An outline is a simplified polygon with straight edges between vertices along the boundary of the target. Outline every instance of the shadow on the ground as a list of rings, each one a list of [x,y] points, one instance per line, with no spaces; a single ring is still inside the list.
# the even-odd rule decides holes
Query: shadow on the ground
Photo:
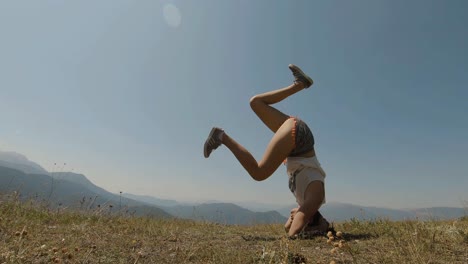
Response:
[[[352,233],[343,233],[341,238],[348,241],[351,240],[364,240],[376,238],[379,236],[368,233],[350,234]],[[292,240],[298,239],[305,240],[310,240],[314,239],[318,237],[327,237],[327,233],[323,232],[308,232],[306,233],[302,233],[298,235],[293,237],[288,238]],[[274,241],[279,240],[283,237],[279,236],[268,236],[248,235],[242,235],[241,237],[246,241]],[[334,229],[329,229],[333,234],[336,239],[336,233]]]
[[[336,235],[336,230],[332,227],[327,230],[327,232],[316,231],[306,232],[302,232],[297,236],[292,239],[298,239],[309,240],[314,239],[318,237],[328,237],[328,232],[331,232],[335,238],[339,238]],[[349,233],[342,233],[341,238],[345,240],[364,240],[369,239],[376,238],[379,236],[368,233],[353,234]]]
[[[343,233],[342,237],[343,237],[344,240],[364,240],[376,238],[379,236],[368,233],[357,234]]]
[[[274,241],[282,239],[280,238],[282,237],[265,236],[261,236],[245,235],[240,236],[246,241]]]

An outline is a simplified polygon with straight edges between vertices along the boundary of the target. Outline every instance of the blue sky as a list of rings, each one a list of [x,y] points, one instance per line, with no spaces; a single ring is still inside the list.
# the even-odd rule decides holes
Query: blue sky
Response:
[[[286,65],[294,62],[315,78],[315,85],[277,105],[284,112],[301,117],[313,129],[318,157],[327,173],[326,186],[327,200],[386,207],[466,206],[468,179],[468,117],[468,41],[466,12],[468,5],[466,1],[247,1],[132,1],[108,0],[104,1],[0,1],[0,149],[22,153],[51,171],[71,170],[82,173],[98,185],[113,192],[121,191],[187,201],[216,200],[292,204],[294,199],[287,186],[287,176],[283,166],[265,182],[254,182],[226,148],[220,148],[207,160],[202,155],[203,142],[212,126],[221,126],[259,159],[272,135],[250,109],[248,102],[253,95],[288,85],[293,80]]]

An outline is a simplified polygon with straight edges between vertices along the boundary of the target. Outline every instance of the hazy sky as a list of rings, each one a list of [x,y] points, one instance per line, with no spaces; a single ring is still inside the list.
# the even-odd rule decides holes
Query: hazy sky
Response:
[[[437,1],[378,1],[374,0],[344,1],[217,1],[122,0],[83,1],[11,1],[0,1],[0,149],[19,152],[51,171],[73,171],[85,174],[94,183],[112,192],[121,191],[187,201],[201,200],[248,201],[283,204],[293,204],[295,200],[289,190],[284,166],[263,183],[251,179],[227,148],[221,147],[207,160],[202,155],[203,143],[212,126],[220,126],[260,159],[272,135],[249,108],[249,100],[253,95],[290,84],[292,77],[287,67],[289,63],[298,64],[315,79],[315,86],[278,104],[278,108],[291,115],[297,115],[307,122],[315,135],[318,158],[327,173],[326,184],[327,200],[386,207],[465,206],[468,200],[468,16],[468,0]]]

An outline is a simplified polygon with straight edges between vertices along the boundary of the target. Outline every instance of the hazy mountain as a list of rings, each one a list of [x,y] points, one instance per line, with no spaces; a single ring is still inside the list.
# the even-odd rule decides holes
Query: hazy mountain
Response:
[[[94,184],[82,174],[80,174],[69,172],[53,172],[49,174],[54,178],[54,179],[66,181],[76,184],[80,186],[98,194],[102,197],[106,197],[110,199],[110,198],[115,196],[115,194],[109,192],[102,188],[97,186]]]
[[[343,203],[327,203],[320,210],[323,215],[328,219],[332,221],[339,221],[348,220],[352,218],[358,219],[360,220],[382,218],[388,218],[394,220],[410,219],[412,215],[408,212],[400,210],[394,209],[390,209],[374,207],[366,207]]]
[[[171,217],[168,213],[159,208],[127,198],[122,198],[118,195],[110,193],[75,174],[76,178],[72,178],[72,180],[66,179],[65,174],[57,178],[42,174],[27,174],[15,169],[4,167],[0,167],[0,193],[10,193],[17,190],[23,200],[32,199],[48,204],[53,207],[59,206],[80,209],[96,209],[108,211],[116,211],[120,210],[123,212],[127,211],[139,215],[148,215],[160,217]],[[79,179],[83,183],[76,183]]]
[[[162,208],[167,212],[174,216],[185,219],[200,220],[225,224],[231,224],[244,225],[266,223],[284,223],[287,219],[277,212],[273,211],[260,212],[256,212],[243,208],[238,205],[231,203],[224,203],[217,201],[207,201],[201,204],[196,203],[192,204],[181,203],[174,200],[159,199],[155,197],[143,195],[135,195],[126,193],[122,196],[147,203],[152,205],[156,205]]]
[[[331,221],[342,221],[349,220],[353,218],[360,220],[371,220],[379,218],[385,218],[397,221],[397,220],[418,219],[424,220],[437,219],[439,220],[448,219],[460,218],[468,213],[465,209],[461,208],[443,207],[408,209],[393,209],[377,207],[368,207],[344,203],[330,202],[321,207],[320,211],[324,217]],[[284,216],[289,216],[290,209],[295,205],[290,206],[292,207],[285,207],[276,210]]]
[[[180,205],[180,203],[174,200],[164,199],[160,199],[152,196],[144,195],[136,195],[128,193],[123,193],[122,196],[131,199],[147,203],[153,205],[164,207],[166,207]]]
[[[15,152],[10,152],[0,151],[0,166],[17,169],[25,173],[48,174],[48,172],[38,164],[29,160],[28,158],[23,155]]]
[[[420,219],[429,219],[433,218],[440,219],[449,219],[460,218],[460,217],[468,215],[468,210],[463,208],[447,207],[433,207],[429,208],[423,208],[408,210],[410,211],[414,214]]]
[[[21,195],[23,200],[32,199],[49,203],[53,207],[60,206],[65,207],[87,209],[94,209],[98,208],[109,211],[110,210],[116,211],[120,209],[124,210],[135,211],[137,215],[152,215],[160,217],[169,217],[171,213],[174,216],[186,219],[201,220],[226,224],[237,224],[242,225],[266,223],[282,223],[287,220],[276,211],[264,212],[253,212],[234,204],[226,203],[203,204],[194,206],[182,205],[172,200],[165,200],[147,196],[127,194],[120,195],[111,193],[95,185],[83,175],[69,172],[51,173],[49,175],[39,174],[27,174],[15,169],[0,166],[0,193],[10,193],[17,190]],[[173,206],[164,206],[164,211],[153,204],[165,204]],[[130,197],[138,198],[138,201]],[[112,204],[112,209],[108,207]]]
[[[162,207],[168,212],[174,216],[186,219],[200,220],[225,224],[252,225],[250,224],[280,223],[284,223],[288,219],[275,211],[263,212],[254,212],[231,203],[211,203],[209,204],[204,204],[192,206],[186,206],[178,205],[180,206]]]
[[[106,208],[111,211],[109,205],[112,205],[112,210],[116,210],[128,208],[138,214],[148,214],[168,217],[170,215],[157,207],[163,207],[168,210],[176,212],[178,217],[189,219],[212,221],[220,223],[229,224],[281,223],[287,220],[277,212],[254,212],[233,204],[225,203],[193,204],[189,205],[172,200],[164,199],[143,195],[135,195],[126,193],[120,195],[111,193],[93,184],[85,175],[69,172],[48,172],[39,165],[29,160],[23,155],[12,152],[1,152],[0,159],[0,174],[0,192],[8,193],[14,191],[18,191],[23,199],[34,199],[47,202],[52,206],[62,206],[85,209]]]
[[[284,210],[286,206],[281,206],[277,204],[264,203],[252,201],[242,201],[238,202],[231,202],[252,211],[262,212],[271,211],[278,211],[279,213],[278,209],[282,209]],[[289,216],[289,211],[292,207],[288,210],[288,218]]]

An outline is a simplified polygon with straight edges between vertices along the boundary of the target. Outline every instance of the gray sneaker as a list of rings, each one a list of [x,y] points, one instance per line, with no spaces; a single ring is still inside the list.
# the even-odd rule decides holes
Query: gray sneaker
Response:
[[[301,70],[298,66],[291,64],[289,64],[288,68],[292,71],[293,75],[295,78],[294,83],[299,82],[303,83],[305,88],[309,88],[313,83],[313,80]]]
[[[213,127],[204,145],[204,157],[207,158],[209,157],[212,151],[220,146],[222,142],[221,143],[220,135],[225,132],[220,128],[214,127]]]

